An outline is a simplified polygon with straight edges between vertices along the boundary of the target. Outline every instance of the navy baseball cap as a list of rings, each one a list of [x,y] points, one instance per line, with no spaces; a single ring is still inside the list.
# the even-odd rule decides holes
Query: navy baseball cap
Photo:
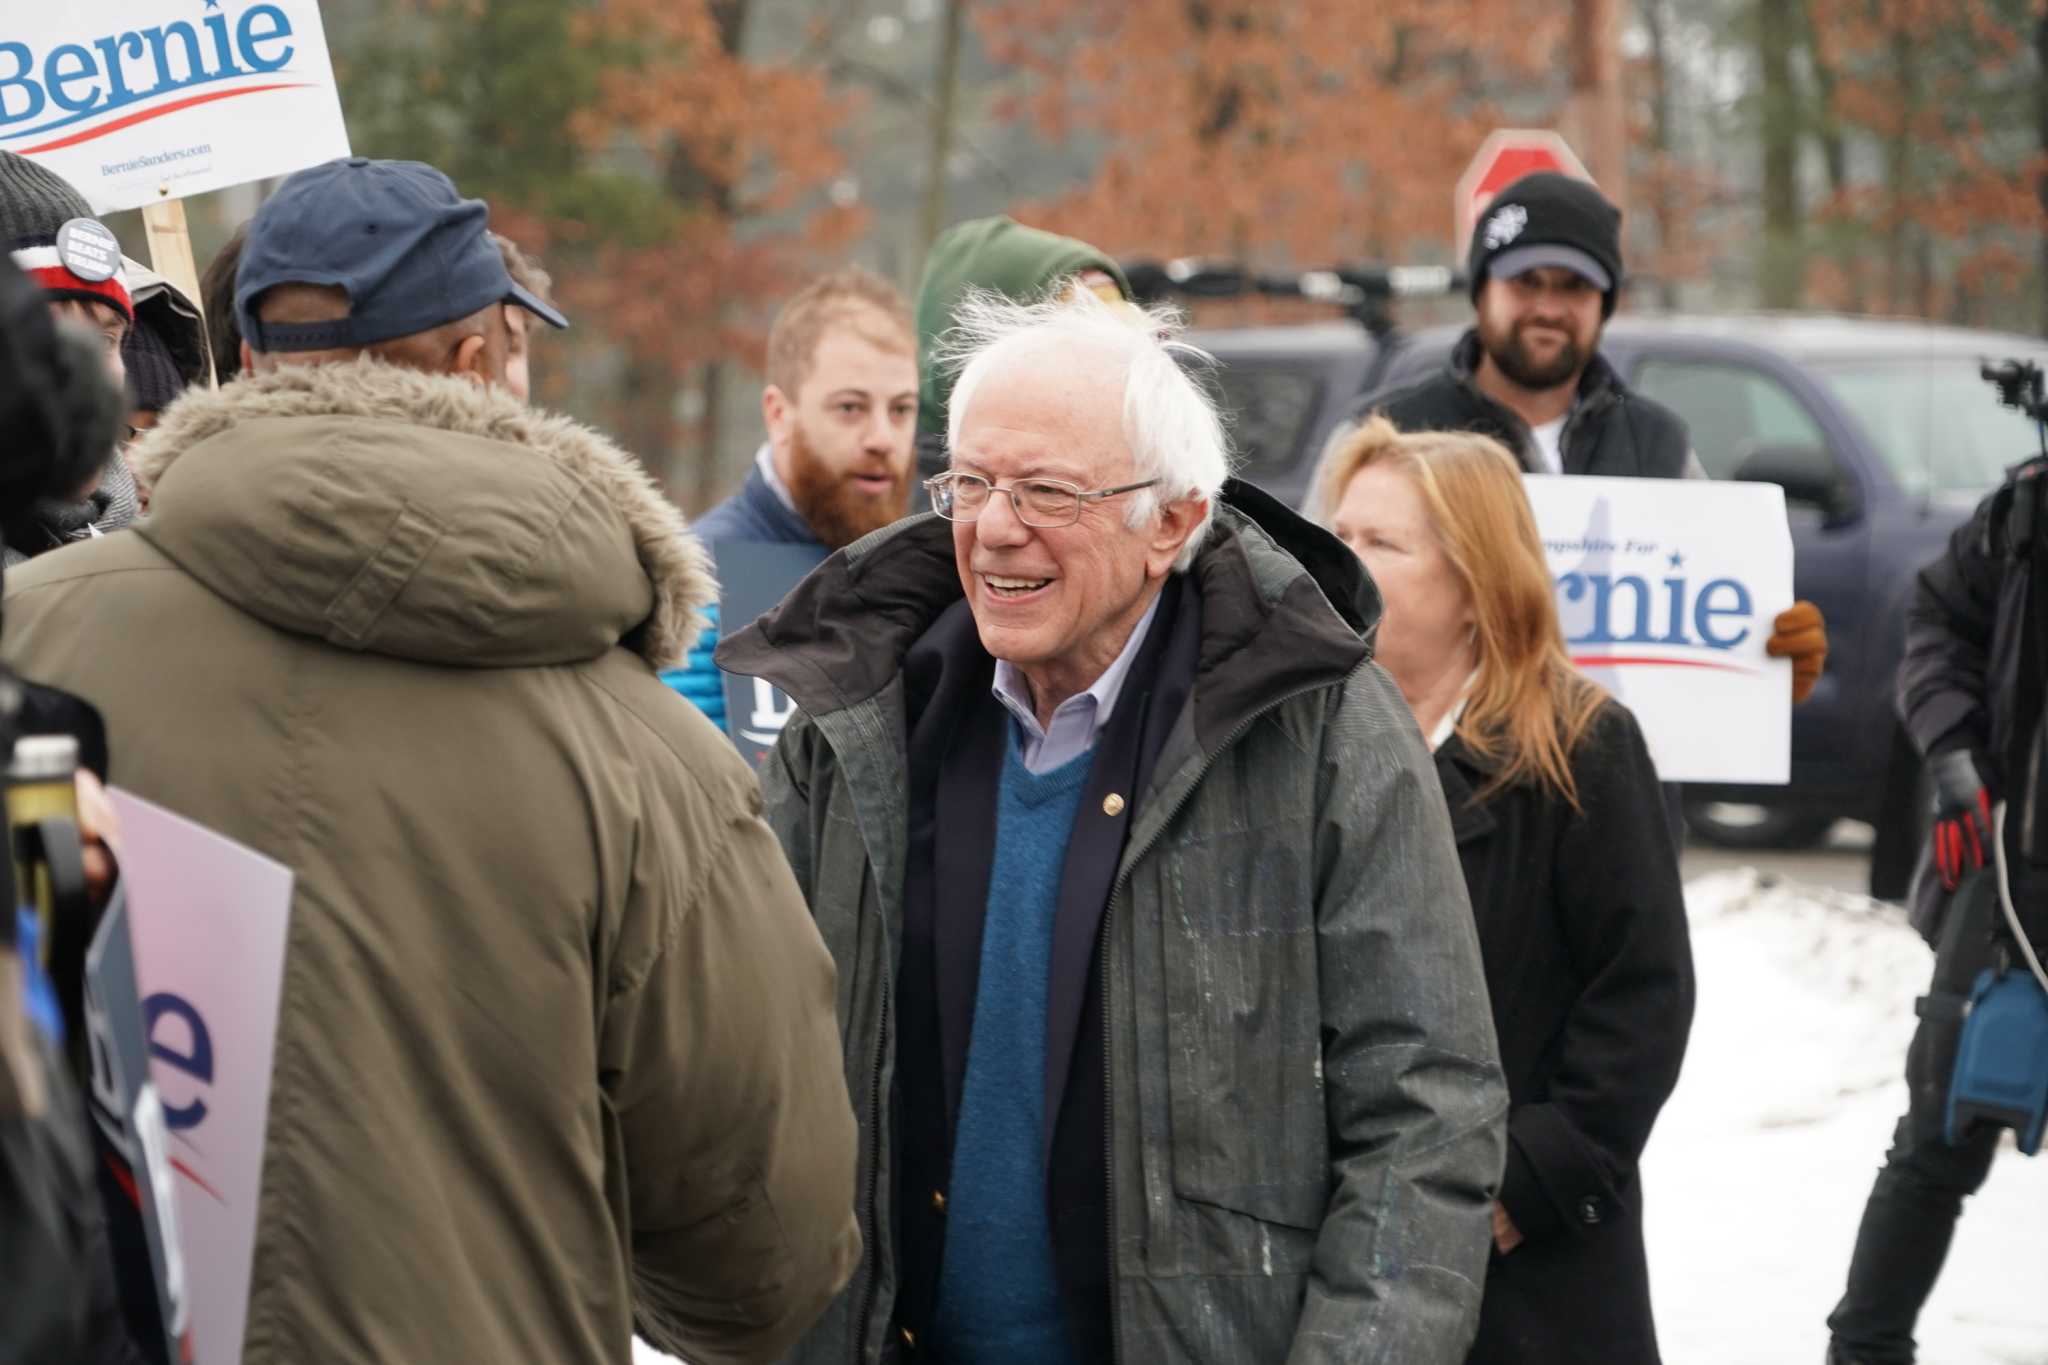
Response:
[[[236,279],[235,310],[244,337],[256,352],[284,352],[361,347],[420,333],[470,316],[497,302],[515,303],[557,328],[569,326],[561,312],[513,281],[487,229],[488,211],[482,200],[462,199],[447,175],[424,163],[356,158],[336,159],[291,175],[250,221]],[[290,283],[338,287],[349,295],[350,315],[333,321],[263,324],[255,314],[256,301],[269,288]]]

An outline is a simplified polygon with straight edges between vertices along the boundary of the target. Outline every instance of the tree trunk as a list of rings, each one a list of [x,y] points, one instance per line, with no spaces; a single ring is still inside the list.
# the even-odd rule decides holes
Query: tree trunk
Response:
[[[1930,319],[1935,316],[1936,276],[1935,250],[1933,237],[1928,232],[1916,230],[1914,237],[1912,295],[1912,316]]]
[[[1831,197],[1838,204],[1845,203],[1851,186],[1846,139],[1836,104],[1840,73],[1820,41],[1810,0],[1805,4],[1806,44],[1815,79],[1814,131],[1820,147]],[[1868,279],[1863,256],[1854,243],[1843,240],[1853,230],[1839,223],[1832,233],[1835,260],[1848,278],[1847,310],[1862,313],[1868,308]]]
[[[720,456],[724,409],[722,380],[724,363],[715,360],[705,364],[701,369],[702,415],[698,425],[698,456],[692,504],[700,513],[714,504],[724,485]]]
[[[1884,294],[1887,312],[1898,314],[1910,306],[1907,273],[1911,258],[1912,225],[1908,219],[1913,177],[1912,120],[1918,105],[1917,70],[1912,36],[1899,29],[1890,38],[1890,53],[1899,125],[1885,143],[1886,175],[1885,269]]]
[[[616,425],[627,448],[641,460],[673,500],[682,503],[686,487],[675,464],[671,436],[675,419],[675,394],[666,367],[651,359],[629,354],[622,369]]]
[[[1570,39],[1570,90],[1568,118],[1573,137],[1607,199],[1627,210],[1626,111],[1621,88],[1619,0],[1573,0]]]
[[[1788,309],[1800,306],[1804,268],[1802,207],[1798,187],[1799,101],[1792,68],[1792,54],[1800,26],[1796,0],[1757,0],[1756,33],[1760,80],[1759,120],[1763,159],[1764,256],[1760,282],[1761,301],[1766,308]]]
[[[1672,60],[1669,48],[1671,38],[1665,0],[1643,0],[1640,9],[1650,45],[1651,69],[1651,140],[1657,168],[1652,183],[1651,210],[1654,216],[1657,246],[1656,271],[1659,300],[1665,310],[1674,311],[1680,306],[1675,267],[1679,237],[1670,179],[1674,151],[1672,143]]]
[[[675,440],[665,452],[665,479],[672,499],[698,513],[710,506],[723,486],[719,447],[722,429],[721,361],[714,359],[702,366],[697,376],[700,415],[695,425],[694,456],[685,457],[683,444]],[[729,235],[737,230],[739,219],[734,186],[698,163],[679,145],[667,157],[664,176],[672,196],[679,202],[706,211],[724,224]],[[710,0],[709,7],[723,51],[734,56],[741,55],[752,0]],[[664,374],[663,378],[669,389],[666,430],[673,434],[676,423],[674,401],[677,388],[689,382],[683,374]],[[722,303],[716,310],[718,319],[725,315]],[[682,467],[687,457],[695,468]]]
[[[2035,51],[2037,66],[2035,89],[2037,121],[2042,152],[2048,157],[2048,14],[2044,14],[2035,32]],[[2038,267],[2037,284],[2040,294],[2040,331],[2048,337],[2048,168],[2036,178],[2037,198],[2041,206],[2043,227],[2038,248]]]
[[[944,224],[952,145],[956,115],[957,82],[962,31],[970,0],[945,0],[933,103],[933,123],[919,226],[919,258],[927,251]]]

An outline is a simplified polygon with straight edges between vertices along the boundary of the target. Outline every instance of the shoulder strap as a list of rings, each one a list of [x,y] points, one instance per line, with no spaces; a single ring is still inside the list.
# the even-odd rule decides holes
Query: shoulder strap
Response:
[[[2038,924],[2048,918],[2034,902],[2048,893],[2048,756],[2048,727],[2042,726],[2044,688],[2048,688],[2048,572],[2048,458],[2036,458],[2014,468],[1987,523],[1988,548],[2004,562],[2006,574],[2020,575],[2019,602],[2012,619],[2019,631],[2015,677],[1992,679],[1992,687],[2004,687],[2006,695],[1989,699],[1994,706],[2010,707],[2009,753],[1996,755],[2008,776],[2007,787],[2019,825],[2014,838],[2002,842],[2024,870],[2019,879],[2024,916]]]

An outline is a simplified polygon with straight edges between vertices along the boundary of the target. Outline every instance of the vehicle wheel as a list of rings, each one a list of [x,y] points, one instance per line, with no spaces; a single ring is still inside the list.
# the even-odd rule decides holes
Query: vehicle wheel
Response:
[[[1793,849],[1813,847],[1824,840],[1835,823],[1835,816],[1777,809],[1749,804],[1686,800],[1684,811],[1688,830],[1707,843],[1735,849]]]

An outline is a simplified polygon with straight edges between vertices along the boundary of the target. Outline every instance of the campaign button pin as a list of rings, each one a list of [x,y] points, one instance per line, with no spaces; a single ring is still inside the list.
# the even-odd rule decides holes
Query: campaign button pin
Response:
[[[1112,817],[1120,815],[1124,809],[1125,805],[1124,797],[1115,793],[1110,793],[1103,799],[1102,808],[1105,814]]]
[[[63,266],[80,279],[93,284],[113,278],[121,269],[121,252],[118,240],[110,230],[96,220],[88,218],[74,218],[61,225],[56,238],[56,249]]]

